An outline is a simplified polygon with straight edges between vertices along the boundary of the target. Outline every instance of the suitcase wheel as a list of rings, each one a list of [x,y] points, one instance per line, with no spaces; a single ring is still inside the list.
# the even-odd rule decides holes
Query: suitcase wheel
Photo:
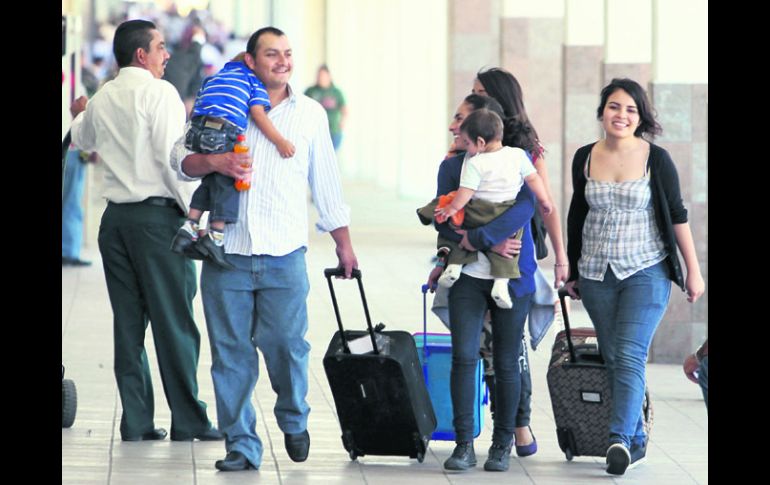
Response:
[[[62,428],[69,428],[74,424],[77,408],[77,390],[74,381],[67,379],[62,379]]]
[[[417,455],[417,459],[418,463],[423,463],[424,459],[424,453],[420,452]]]
[[[572,460],[574,456],[572,451],[570,447],[566,447],[565,452],[565,456],[568,461],[572,461]]]
[[[357,454],[355,450],[351,449],[349,452],[349,456],[351,460],[352,461],[356,461],[359,455]]]

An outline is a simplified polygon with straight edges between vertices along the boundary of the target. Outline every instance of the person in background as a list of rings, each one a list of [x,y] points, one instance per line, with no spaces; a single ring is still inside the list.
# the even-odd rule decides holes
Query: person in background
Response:
[[[342,140],[345,122],[347,115],[346,101],[340,89],[334,85],[327,64],[323,64],[318,68],[316,84],[305,91],[305,95],[314,99],[320,103],[326,111],[328,119],[330,132],[334,149],[338,150]]]
[[[113,50],[119,69],[117,78],[108,82],[89,100],[84,95],[74,101],[70,109],[75,118],[71,128],[72,142],[81,149],[99,152],[105,171],[103,194],[108,203],[100,223],[98,240],[114,321],[114,370],[122,405],[120,432],[122,441],[162,440],[168,435],[165,429],[155,427],[153,386],[144,342],[147,325],[151,326],[164,391],[171,413],[171,439],[176,441],[221,440],[224,436],[212,426],[207,416],[205,403],[198,399],[197,367],[200,347],[200,335],[193,317],[192,301],[196,292],[195,267],[192,261],[169,251],[170,242],[184,219],[184,210],[195,184],[179,182],[175,173],[169,166],[169,155],[174,142],[183,132],[185,121],[184,106],[172,84],[161,79],[169,56],[163,36],[151,21],[131,20],[122,23],[115,32]]]
[[[84,213],[82,204],[87,162],[96,160],[96,153],[90,154],[81,151],[72,145],[67,149],[62,194],[62,266],[90,266],[93,262],[80,259],[83,235],[83,221]]]
[[[707,410],[708,410],[708,338],[698,349],[696,352],[687,356],[683,364],[683,370],[688,379],[695,383],[700,385]]]
[[[647,443],[642,412],[646,381],[646,363],[652,339],[668,305],[672,281],[686,291],[690,302],[695,302],[706,290],[699,266],[685,207],[682,201],[677,171],[669,152],[646,139],[662,132],[643,87],[633,80],[616,78],[602,89],[597,114],[605,137],[578,149],[573,157],[572,172],[573,194],[568,213],[568,256],[572,270],[566,288],[572,298],[581,299],[596,330],[598,344],[607,367],[612,393],[612,411],[608,428],[607,473],[620,476],[645,460]],[[687,270],[686,279],[682,273],[676,248],[681,251]]]
[[[179,43],[173,47],[173,55],[169,60],[163,79],[170,82],[177,90],[184,103],[185,113],[189,117],[195,101],[196,95],[202,84],[204,71],[204,65],[201,55],[202,47],[206,41],[206,32],[197,19],[186,26]]]

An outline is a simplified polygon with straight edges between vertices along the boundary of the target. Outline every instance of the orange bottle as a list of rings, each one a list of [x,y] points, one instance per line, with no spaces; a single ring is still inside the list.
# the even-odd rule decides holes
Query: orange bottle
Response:
[[[237,140],[234,146],[233,151],[236,153],[248,153],[249,148],[245,141],[245,136],[246,135],[242,134],[237,135]],[[237,179],[234,185],[237,191],[242,191],[249,190],[251,186],[251,182],[249,178],[248,180]]]

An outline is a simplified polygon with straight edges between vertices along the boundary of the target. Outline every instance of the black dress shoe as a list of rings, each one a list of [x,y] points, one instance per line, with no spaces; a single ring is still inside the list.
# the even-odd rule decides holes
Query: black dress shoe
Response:
[[[215,462],[215,466],[218,470],[226,472],[247,470],[251,468],[258,469],[251,464],[243,454],[237,451],[232,451],[226,454],[225,460],[218,460]]]
[[[82,260],[75,258],[62,257],[62,266],[74,266],[79,267],[92,265],[92,261]]]
[[[292,461],[297,462],[302,462],[306,460],[309,453],[310,439],[308,431],[306,429],[304,432],[296,434],[291,434],[285,433],[285,447],[288,454]]]
[[[200,252],[206,255],[207,260],[226,270],[233,270],[234,268],[231,264],[226,261],[225,257],[224,246],[218,246],[208,235],[199,237],[196,246]]]
[[[122,441],[142,441],[163,440],[168,434],[166,430],[162,428],[157,428],[138,436],[126,436],[122,437]]]
[[[219,441],[225,438],[224,434],[215,428],[211,427],[206,430],[202,432],[195,435],[182,435],[175,433],[172,430],[171,439],[173,441],[191,441],[195,440],[204,441]]]
[[[172,242],[170,249],[174,252],[180,254],[184,254],[185,249],[193,245],[195,241],[192,234],[183,228],[179,228]]]

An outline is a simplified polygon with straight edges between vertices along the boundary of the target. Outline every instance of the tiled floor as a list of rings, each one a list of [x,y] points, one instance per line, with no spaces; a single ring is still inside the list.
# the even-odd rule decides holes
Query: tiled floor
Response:
[[[225,454],[222,442],[176,443],[171,441],[123,443],[119,436],[120,405],[112,371],[112,318],[95,238],[101,207],[97,201],[91,209],[88,245],[82,257],[96,261],[91,268],[62,268],[62,360],[78,389],[77,415],[73,428],[62,430],[62,484],[238,484],[242,483],[287,484],[388,484],[409,482],[425,484],[482,483],[582,484],[615,482],[672,485],[708,483],[708,419],[698,386],[688,382],[678,365],[648,365],[648,379],[656,414],[646,463],[617,479],[604,473],[603,459],[578,457],[568,463],[558,448],[545,376],[554,329],[537,351],[530,353],[534,387],[532,427],[538,439],[539,453],[523,459],[513,458],[507,473],[485,473],[481,466],[466,473],[446,473],[441,465],[453,448],[453,443],[432,441],[424,464],[407,458],[367,456],[351,462],[341,444],[339,427],[321,359],[336,325],[322,269],[337,265],[330,236],[312,234],[307,258],[312,289],[309,296],[310,328],[307,338],[312,345],[308,402],[312,408],[309,425],[312,441],[309,460],[301,465],[290,461],[283,447],[283,439],[272,412],[274,394],[265,375],[260,380],[253,398],[258,410],[258,430],[266,449],[259,472],[218,473],[212,465]],[[420,287],[430,269],[430,258],[436,234],[418,223],[414,210],[422,201],[396,199],[395,194],[362,184],[346,184],[345,195],[353,209],[352,236],[361,269],[373,320],[385,322],[389,329],[420,330],[422,309]],[[210,358],[200,298],[196,299],[195,310],[203,336],[199,374],[200,396],[209,406],[209,417],[216,422],[215,402],[209,370]],[[364,320],[354,283],[339,281],[337,288],[344,321],[352,327],[363,327]],[[156,394],[156,425],[168,428],[170,417],[160,384],[150,331],[146,334]],[[491,421],[487,415],[484,429],[475,446],[481,464],[491,439]],[[589,323],[579,304],[573,305],[573,319],[577,325]],[[446,331],[437,319],[429,315],[429,331]]]

